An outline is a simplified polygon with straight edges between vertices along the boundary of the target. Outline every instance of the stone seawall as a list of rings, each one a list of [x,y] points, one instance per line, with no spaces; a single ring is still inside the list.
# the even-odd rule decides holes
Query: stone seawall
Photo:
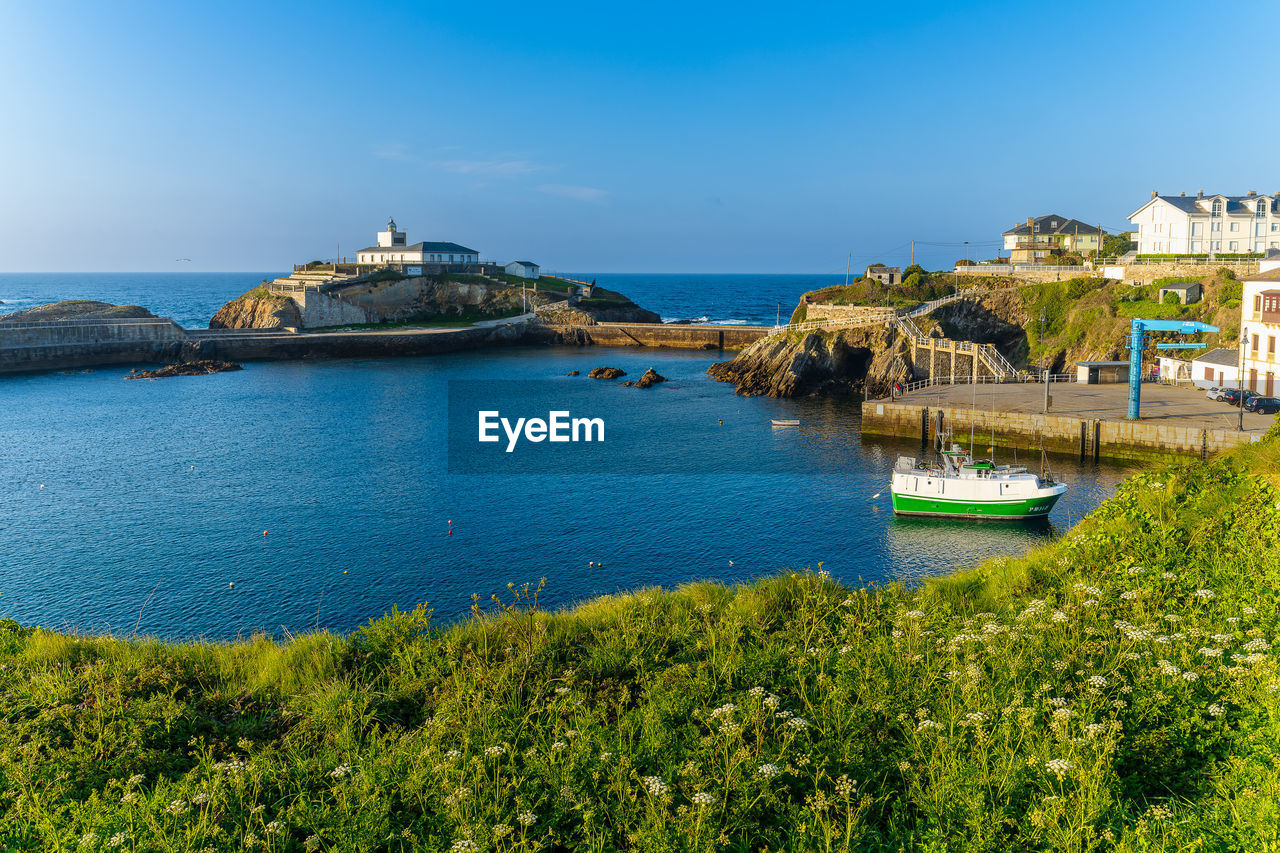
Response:
[[[761,326],[732,326],[665,324],[623,324],[603,323],[589,326],[556,326],[546,327],[566,339],[574,339],[584,344],[604,346],[639,347],[657,347],[710,350],[743,348],[768,334],[770,328]]]
[[[1203,458],[1256,439],[1251,435],[1229,430],[1182,427],[1155,423],[1086,419],[1064,416],[997,411],[994,415],[995,446],[1037,449],[1043,444],[1045,450],[1094,458],[1145,460],[1155,458],[1198,456]],[[863,403],[861,429],[864,434],[885,435],[931,442],[939,427],[952,430],[954,440],[967,447],[971,424],[978,447],[991,444],[993,412],[943,407],[931,407],[873,400]]]
[[[715,350],[743,348],[769,331],[765,327],[640,324],[602,324],[590,326],[550,327],[519,323],[479,327],[286,333],[278,330],[236,330],[186,331],[169,322],[119,337],[114,329],[99,329],[96,335],[78,330],[62,336],[52,331],[19,346],[0,344],[0,373],[69,369],[120,364],[150,364],[205,360],[238,361],[289,359],[415,356],[507,345],[560,343]]]

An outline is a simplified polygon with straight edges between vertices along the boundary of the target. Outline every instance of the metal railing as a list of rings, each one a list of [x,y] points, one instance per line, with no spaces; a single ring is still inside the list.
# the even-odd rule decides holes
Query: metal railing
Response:
[[[882,309],[867,309],[866,313],[851,317],[832,317],[796,323],[791,323],[772,327],[769,334],[779,334],[800,331],[807,331],[828,328],[851,328],[874,325],[895,321],[897,317],[896,310],[889,308]]]
[[[980,375],[976,377],[967,374],[962,376],[958,375],[954,378],[947,376],[932,377],[903,384],[901,394],[932,387],[958,385],[983,384],[1008,384],[1010,380],[997,376],[990,376]],[[1049,378],[1050,383],[1077,382],[1076,374],[1051,374]],[[1044,378],[1029,374],[1018,374],[1016,380],[1029,384],[1039,384],[1044,382]]]

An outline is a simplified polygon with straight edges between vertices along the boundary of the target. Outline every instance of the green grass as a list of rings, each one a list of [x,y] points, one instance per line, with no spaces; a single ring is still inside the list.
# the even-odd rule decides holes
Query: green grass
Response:
[[[1019,558],[1000,558],[911,590],[895,585],[847,590],[819,571],[786,574],[734,588],[708,583],[598,598],[565,612],[545,612],[527,587],[451,626],[436,625],[426,607],[390,614],[345,637],[320,632],[284,642],[187,643],[76,637],[0,622],[0,849],[445,851],[494,850],[1048,851],[1275,850],[1280,843],[1280,681],[1275,650],[1280,614],[1280,431],[1266,440],[1207,463],[1189,462],[1139,474],[1062,539]]]

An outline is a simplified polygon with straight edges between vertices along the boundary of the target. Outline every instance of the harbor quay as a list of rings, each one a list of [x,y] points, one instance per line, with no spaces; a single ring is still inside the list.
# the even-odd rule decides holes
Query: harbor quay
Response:
[[[942,430],[952,432],[953,440],[967,446],[971,429],[978,449],[993,444],[997,447],[1034,452],[1040,449],[1092,458],[1148,460],[1161,457],[1210,456],[1239,444],[1260,440],[1272,423],[1274,417],[1245,413],[1243,430],[1238,429],[1239,413],[1228,405],[1208,399],[1200,389],[1148,384],[1142,386],[1142,419],[1127,421],[1127,385],[1051,384],[1049,413],[1044,412],[1044,386],[1039,384],[984,384],[974,385],[935,386],[909,392],[894,399],[868,400],[862,406],[862,433],[919,439],[926,445]]]

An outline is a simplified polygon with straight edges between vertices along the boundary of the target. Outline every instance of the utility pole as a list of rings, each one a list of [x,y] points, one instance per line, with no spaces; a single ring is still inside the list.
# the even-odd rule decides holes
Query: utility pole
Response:
[[[851,268],[851,251],[848,257],[846,273],[846,277],[845,286],[848,287]]]
[[[1240,366],[1238,373],[1238,381],[1239,397],[1238,401],[1239,417],[1238,429],[1243,433],[1243,420],[1244,408],[1243,381],[1245,354],[1249,341],[1249,337],[1247,331],[1243,331],[1241,338],[1241,354],[1239,362]]]
[[[913,238],[911,241],[911,265],[915,265],[915,241]]]
[[[780,307],[781,303],[779,299],[777,306],[777,310],[775,322],[775,327],[780,326]]]
[[[1044,340],[1044,328],[1046,317],[1043,308],[1039,318],[1040,327],[1039,342],[1041,352],[1040,355],[1040,367],[1044,382],[1045,389],[1044,394],[1044,405],[1043,412],[1047,415],[1049,402],[1049,376],[1044,364],[1045,349]]]

